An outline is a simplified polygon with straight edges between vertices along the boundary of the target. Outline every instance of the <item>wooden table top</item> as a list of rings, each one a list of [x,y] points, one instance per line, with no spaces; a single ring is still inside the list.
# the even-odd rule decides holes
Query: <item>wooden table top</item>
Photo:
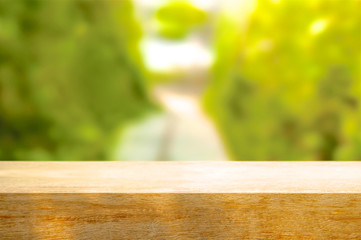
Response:
[[[236,162],[232,161],[224,162],[38,162],[24,161],[20,162],[2,161],[0,165],[0,193],[361,193],[361,162]]]

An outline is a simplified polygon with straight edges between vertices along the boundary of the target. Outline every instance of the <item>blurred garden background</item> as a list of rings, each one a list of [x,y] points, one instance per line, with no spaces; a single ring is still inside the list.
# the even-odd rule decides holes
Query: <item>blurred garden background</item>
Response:
[[[361,160],[361,0],[47,0],[0,0],[0,160],[166,160]]]

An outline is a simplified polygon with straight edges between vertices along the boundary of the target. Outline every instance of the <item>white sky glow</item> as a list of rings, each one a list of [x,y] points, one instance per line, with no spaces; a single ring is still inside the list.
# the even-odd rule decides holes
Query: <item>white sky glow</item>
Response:
[[[210,51],[203,45],[195,40],[190,40],[178,42],[162,40],[160,39],[144,38],[141,43],[141,51],[144,57],[146,66],[150,69],[154,71],[168,71],[189,69],[193,67],[205,67],[209,66],[212,62],[213,57]]]

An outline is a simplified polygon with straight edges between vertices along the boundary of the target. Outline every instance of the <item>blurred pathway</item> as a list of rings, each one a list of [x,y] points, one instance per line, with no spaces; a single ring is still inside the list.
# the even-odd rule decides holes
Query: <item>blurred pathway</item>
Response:
[[[216,131],[208,118],[202,111],[200,105],[199,93],[182,88],[174,85],[160,86],[154,90],[154,97],[165,109],[164,113],[151,116],[142,121],[135,124],[127,129],[122,140],[115,158],[122,160],[168,160],[173,161],[228,160],[219,137]]]
[[[156,12],[166,2],[157,0],[150,1],[142,0],[135,0],[136,14],[140,20],[144,31],[143,37],[140,43],[140,49],[145,65],[153,73],[174,73],[176,79],[170,84],[156,87],[153,92],[154,99],[164,108],[164,112],[150,117],[129,127],[124,134],[116,155],[116,159],[123,160],[166,160],[175,161],[180,160],[185,161],[190,160],[194,161],[203,160],[228,160],[217,132],[208,118],[202,111],[200,98],[208,80],[208,72],[213,63],[213,41],[211,37],[214,25],[211,20],[203,30],[191,33],[185,39],[175,41],[171,39],[159,37],[159,27],[152,18]],[[216,12],[221,2],[214,0],[191,1],[197,7],[209,12]]]

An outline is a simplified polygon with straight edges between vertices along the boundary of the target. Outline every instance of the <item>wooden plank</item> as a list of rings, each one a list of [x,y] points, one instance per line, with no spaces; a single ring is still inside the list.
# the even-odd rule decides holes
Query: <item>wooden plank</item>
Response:
[[[0,162],[0,239],[243,239],[361,239],[361,162],[355,162]]]

